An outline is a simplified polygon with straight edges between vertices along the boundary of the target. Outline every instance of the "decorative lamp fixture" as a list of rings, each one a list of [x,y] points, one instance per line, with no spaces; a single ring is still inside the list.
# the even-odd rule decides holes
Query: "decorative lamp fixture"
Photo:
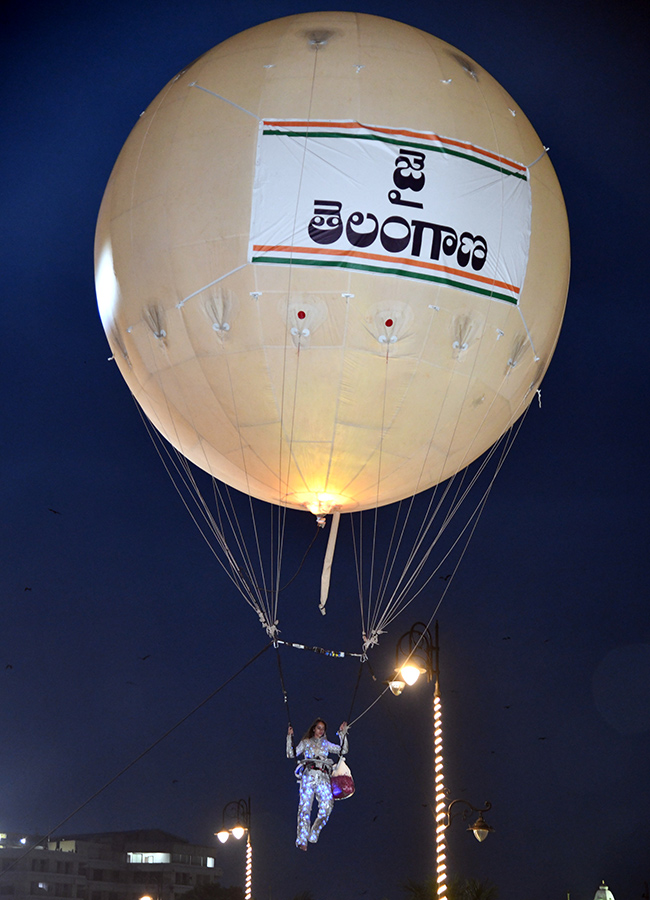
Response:
[[[491,808],[492,804],[487,800],[484,808],[477,808],[466,800],[462,799],[456,799],[450,803],[447,808],[445,828],[448,828],[451,823],[456,816],[461,814],[461,809],[452,814],[452,808],[457,804],[464,804],[467,808],[462,811],[462,817],[465,822],[467,820],[472,811],[479,813],[477,820],[466,829],[473,832],[475,837],[480,842],[484,841],[488,834],[494,832],[495,829],[484,820],[482,813],[486,812]]]
[[[469,826],[467,830],[473,832],[476,839],[480,842],[484,841],[489,833],[494,832],[494,828],[486,823],[482,815],[479,815],[475,823]]]
[[[415,664],[411,662],[404,664],[399,670],[399,673],[404,681],[409,686],[413,686],[419,678],[421,674],[427,674],[427,668]]]
[[[399,639],[396,649],[395,675],[387,683],[392,693],[397,696],[401,693],[405,686],[411,686],[415,684],[421,675],[427,674],[427,681],[431,682],[434,676],[438,677],[437,652],[437,639],[435,644],[428,628],[423,622],[417,622]],[[436,655],[436,662],[434,665],[434,651]]]

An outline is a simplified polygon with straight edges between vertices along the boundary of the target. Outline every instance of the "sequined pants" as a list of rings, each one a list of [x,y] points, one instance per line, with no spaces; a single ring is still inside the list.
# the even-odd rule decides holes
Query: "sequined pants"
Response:
[[[316,844],[320,832],[330,816],[334,803],[329,776],[325,773],[315,769],[304,771],[301,780],[297,821],[297,831],[296,846],[305,847],[308,841]],[[314,796],[316,796],[318,803],[318,814],[311,826],[311,812]]]

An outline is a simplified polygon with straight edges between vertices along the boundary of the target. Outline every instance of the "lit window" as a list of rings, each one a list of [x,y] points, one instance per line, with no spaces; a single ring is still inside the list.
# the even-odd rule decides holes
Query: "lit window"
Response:
[[[169,863],[171,862],[171,854],[162,852],[149,853],[137,852],[127,852],[127,862],[132,863],[160,864]]]

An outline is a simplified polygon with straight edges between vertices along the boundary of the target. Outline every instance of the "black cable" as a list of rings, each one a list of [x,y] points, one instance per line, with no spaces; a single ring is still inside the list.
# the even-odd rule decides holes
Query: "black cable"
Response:
[[[247,567],[249,572],[245,572],[239,567],[235,567],[236,574],[248,585],[249,589],[265,594],[278,595],[286,589],[295,579],[299,574],[303,567],[308,554],[322,529],[318,525],[316,532],[303,556],[302,560],[293,576],[282,586],[277,589],[277,593],[273,588],[260,587],[254,578],[251,567]]]
[[[300,564],[294,575],[283,586],[279,588],[278,593],[283,591],[293,582],[300,572],[304,564],[308,554],[322,529],[320,526],[317,526],[316,532],[304,555]]]
[[[23,854],[13,861],[7,868],[0,872],[0,878],[8,871],[12,869],[33,850],[48,839],[50,835],[61,827],[125,773],[182,724],[207,703],[267,650],[274,643],[271,641],[256,654],[235,673],[231,676],[181,719],[109,780],[104,786],[97,790],[71,813],[44,835],[32,844]]]
[[[288,699],[288,695],[284,681],[279,648],[278,642],[276,644],[276,653],[278,665],[281,687],[288,720],[288,726],[292,728],[291,716],[290,713]],[[292,760],[296,757],[293,735],[291,738],[291,744],[293,752]]]

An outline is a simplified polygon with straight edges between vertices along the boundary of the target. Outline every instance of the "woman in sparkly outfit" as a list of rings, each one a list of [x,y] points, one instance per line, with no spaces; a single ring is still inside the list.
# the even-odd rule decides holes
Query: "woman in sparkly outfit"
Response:
[[[288,758],[294,758],[301,755],[305,758],[297,766],[296,775],[300,782],[296,846],[300,849],[307,851],[307,842],[316,843],[323,827],[326,823],[333,808],[333,798],[330,780],[333,763],[328,754],[344,755],[348,752],[347,723],[343,722],[338,730],[339,745],[329,742],[326,737],[326,723],[321,719],[316,719],[302,739],[295,751],[292,744],[293,728],[289,726],[286,744],[286,753]],[[318,815],[311,825],[311,811],[314,795],[318,802]]]

